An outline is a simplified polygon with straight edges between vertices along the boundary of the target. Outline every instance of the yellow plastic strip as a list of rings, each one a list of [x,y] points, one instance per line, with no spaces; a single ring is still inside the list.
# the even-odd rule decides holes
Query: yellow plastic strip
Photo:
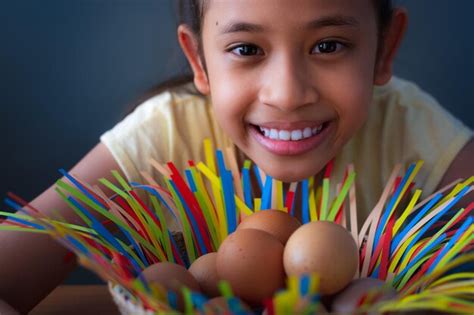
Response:
[[[342,188],[333,204],[331,209],[329,213],[328,220],[333,221],[335,220],[338,211],[346,197],[355,179],[355,172],[351,172],[344,183]]]
[[[393,229],[393,231],[392,235],[395,235],[399,229],[403,224],[413,209],[420,196],[421,196],[422,190],[418,189],[417,189],[414,194],[409,204],[404,211],[401,216],[397,219]]]
[[[206,208],[208,208],[214,228],[218,226],[218,219],[213,205],[211,199],[205,186],[204,183],[203,179],[200,173],[195,169],[197,168],[192,166],[191,171],[195,180],[195,183],[197,187],[197,190],[204,201]]]
[[[415,235],[411,235],[407,241],[403,243],[399,249],[395,251],[395,254],[392,259],[389,267],[389,271],[390,273],[394,273],[397,266],[402,256],[405,252],[408,246],[413,239],[414,239]]]
[[[474,279],[474,272],[460,272],[458,273],[450,274],[442,278],[437,280],[430,284],[427,288],[431,288],[439,286],[451,281],[462,279],[471,278],[469,279]]]
[[[419,243],[414,244],[409,250],[402,261],[399,269],[400,271],[405,269],[405,268],[409,263],[412,258],[413,253],[422,245],[422,242],[417,242]]]
[[[404,196],[406,191],[419,171],[421,167],[424,163],[424,161],[418,161],[413,171],[406,182],[402,189],[402,190],[397,199],[394,205],[390,210],[390,214],[389,216],[390,218],[392,214],[398,206],[398,205],[400,201]]]
[[[211,172],[210,172],[209,168],[201,162],[197,164],[197,167],[212,183],[216,183],[220,181],[219,180],[217,176]],[[247,207],[243,201],[236,195],[234,193],[234,196],[237,208],[241,211],[246,215],[250,215],[253,213],[251,209]],[[223,188],[219,185],[217,187],[220,191]]]
[[[473,233],[474,229],[474,225],[471,225],[464,233],[461,237],[456,243],[446,254],[439,262],[438,264],[438,268],[443,266],[450,260],[474,239],[474,235]]]
[[[438,202],[438,204],[434,207],[436,207],[442,204],[447,200],[452,198],[452,197],[456,195],[463,189],[474,182],[474,176],[471,176],[471,177],[464,181],[456,185],[452,191]]]
[[[191,263],[197,258],[196,255],[193,238],[190,225],[187,218],[185,211],[181,202],[176,202],[177,207],[179,212],[183,228],[183,236],[187,254],[189,258]],[[168,189],[172,195],[174,200],[178,201],[179,197],[170,183],[169,179],[166,183],[168,187]]]
[[[210,181],[212,186],[214,198],[215,199],[216,207],[217,217],[219,224],[218,224],[220,239],[223,240],[227,237],[227,221],[224,207],[223,206],[222,195],[220,190],[221,188],[220,181],[216,175],[205,165],[201,162],[196,166]]]
[[[315,189],[313,186],[313,183],[310,182],[309,202],[310,220],[311,221],[317,221],[318,219],[317,208],[315,194],[316,194]],[[311,176],[312,182],[314,182],[314,178],[312,177]]]
[[[275,180],[276,188],[276,209],[281,210],[282,210],[284,206],[283,195],[283,184],[281,181],[277,180]]]
[[[254,211],[256,212],[259,212],[261,209],[261,198],[254,198],[254,209],[255,207]]]

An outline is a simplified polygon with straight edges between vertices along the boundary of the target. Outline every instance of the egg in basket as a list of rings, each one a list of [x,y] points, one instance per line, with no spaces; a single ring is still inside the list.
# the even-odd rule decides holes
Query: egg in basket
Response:
[[[413,190],[413,181],[423,162],[410,165],[403,176],[399,165],[394,169],[378,202],[362,226],[358,227],[354,170],[349,164],[340,184],[331,186],[331,163],[327,166],[324,176],[286,185],[264,174],[248,160],[240,171],[231,156],[227,162],[220,150],[214,156],[211,142],[205,141],[206,162],[190,163],[184,174],[180,174],[172,162],[162,166],[153,160],[152,165],[164,176],[163,184],[159,184],[148,174],[142,173],[145,183],[129,183],[114,171],[119,187],[104,179],[100,183],[113,191],[115,195],[107,197],[99,186],[92,187],[73,175],[63,172],[65,179],[57,181],[57,191],[83,221],[81,225],[72,224],[58,218],[48,218],[16,196],[10,195],[7,204],[15,209],[16,213],[0,212],[10,219],[0,229],[50,234],[78,257],[80,263],[108,282],[111,293],[122,314],[162,314],[177,313],[224,314],[324,314],[328,312],[391,312],[423,309],[462,313],[474,313],[474,295],[472,202],[467,208],[457,208],[456,203],[473,189],[474,177],[454,183],[420,202],[421,190]],[[179,225],[179,231],[171,231],[170,225]]]

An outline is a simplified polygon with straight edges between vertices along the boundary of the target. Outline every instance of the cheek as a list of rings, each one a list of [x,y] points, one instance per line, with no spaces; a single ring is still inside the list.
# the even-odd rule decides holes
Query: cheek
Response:
[[[373,87],[373,73],[374,61],[367,57],[361,57],[355,56],[353,61],[342,65],[341,68],[334,72],[336,75],[327,82],[327,89],[332,97],[331,101],[338,113],[340,122],[339,127],[339,133],[344,133],[343,138],[347,138],[353,134],[364,122],[367,116],[368,109],[372,99]]]
[[[209,81],[211,90],[211,96],[212,102],[216,116],[221,126],[229,133],[236,133],[235,128],[240,128],[245,120],[245,116],[255,102],[254,95],[254,86],[250,85],[249,75],[241,75],[237,72],[227,68],[225,62],[214,62],[208,66]]]
[[[247,109],[248,99],[243,91],[247,90],[234,79],[227,75],[223,75],[225,71],[217,71],[213,74],[209,68],[211,93],[211,99],[214,112],[217,120],[223,131],[231,137],[234,142],[238,143],[237,138],[241,137],[244,132],[243,126]]]

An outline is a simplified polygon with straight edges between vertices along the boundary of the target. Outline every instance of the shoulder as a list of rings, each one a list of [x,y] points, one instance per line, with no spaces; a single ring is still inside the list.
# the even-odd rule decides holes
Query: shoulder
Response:
[[[395,123],[406,122],[411,122],[412,119],[419,118],[423,118],[423,122],[431,121],[434,123],[447,120],[461,127],[462,123],[456,119],[444,108],[439,104],[435,98],[420,88],[419,86],[412,82],[395,77],[386,85],[379,87],[375,87],[371,112],[372,115],[376,114],[385,116],[392,115],[391,120],[396,119]],[[385,127],[390,127],[390,124],[386,124]]]
[[[186,84],[171,88],[150,98],[137,107],[133,113],[129,117],[137,118],[142,121],[145,121],[156,118],[162,115],[174,115],[182,113],[182,111],[193,111],[197,113],[201,112],[205,113],[206,109],[206,105],[208,105],[208,98],[202,95],[197,91],[192,83]]]
[[[409,164],[420,160],[424,161],[423,171],[420,175],[424,190],[431,192],[435,190],[444,175],[457,156],[473,136],[472,130],[451,114],[433,97],[411,82],[397,78],[394,78],[386,88],[374,93],[374,107],[382,111],[385,119],[382,129],[383,141],[392,147],[386,149],[397,157],[398,161],[393,162]]]
[[[203,140],[209,138],[217,145],[224,147],[229,141],[220,130],[215,120],[209,98],[197,93],[192,83],[169,89],[150,98],[137,107],[134,111],[108,131],[101,136],[101,142],[105,144],[129,179],[138,180],[140,171],[153,172],[149,162],[151,157],[162,164],[172,160],[179,169],[184,169],[188,160],[200,161],[203,155],[202,146]]]
[[[463,139],[462,144],[458,149],[462,147],[472,135],[472,130],[464,124],[438,103],[436,99],[424,91],[414,83],[395,77],[387,85],[375,88],[374,93],[373,102],[367,122],[367,127],[377,127],[385,137],[402,141],[398,144],[407,150],[415,145],[417,141],[422,141],[426,143],[436,143],[440,145],[447,145],[452,142],[455,138]]]
[[[184,84],[164,91],[147,99],[136,107],[136,108],[104,135],[108,136],[113,134],[117,136],[124,134],[136,133],[143,134],[141,130],[160,132],[160,130],[177,127],[181,124],[185,123],[183,116],[193,116],[199,119],[208,115],[208,99],[197,92],[192,84]]]
[[[345,163],[353,162],[361,175],[364,174],[364,190],[371,190],[378,196],[396,164],[401,164],[406,168],[412,163],[423,160],[425,164],[417,177],[417,183],[426,194],[433,192],[440,183],[444,175],[457,156],[466,145],[472,137],[472,130],[452,115],[445,109],[430,95],[413,83],[399,78],[394,77],[387,85],[375,88],[373,98],[368,117],[365,123],[344,148],[341,154]]]

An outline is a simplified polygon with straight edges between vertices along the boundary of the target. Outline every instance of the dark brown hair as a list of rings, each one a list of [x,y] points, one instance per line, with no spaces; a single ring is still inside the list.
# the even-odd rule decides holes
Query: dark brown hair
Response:
[[[191,27],[194,33],[199,37],[201,36],[202,24],[204,16],[209,0],[178,0],[179,24],[186,24]],[[390,23],[393,9],[392,0],[372,0],[375,8],[379,35],[379,43],[384,35],[387,28]]]

